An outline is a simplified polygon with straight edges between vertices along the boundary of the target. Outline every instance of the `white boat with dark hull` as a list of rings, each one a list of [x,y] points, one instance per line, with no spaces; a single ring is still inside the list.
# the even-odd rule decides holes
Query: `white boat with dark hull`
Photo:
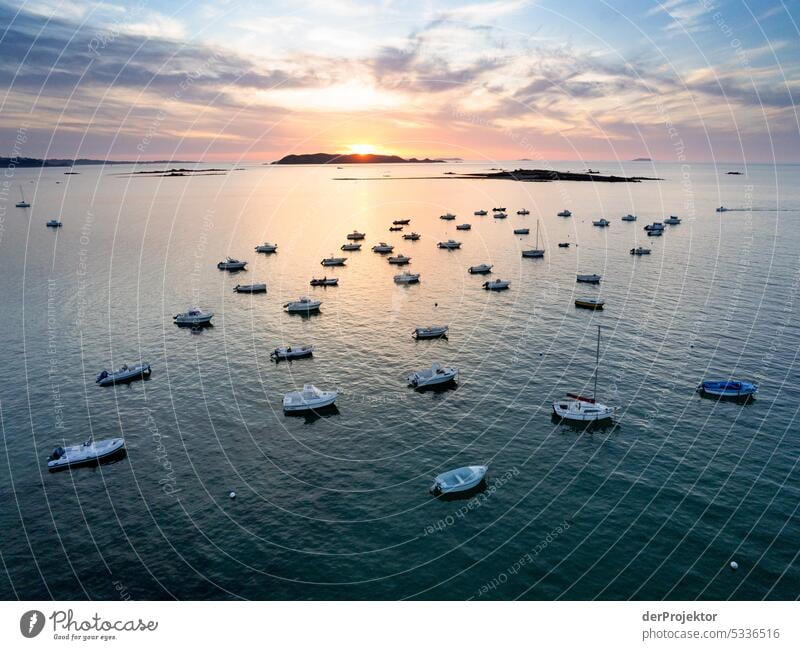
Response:
[[[558,211],[557,216],[562,217],[571,217],[572,215],[571,211],[569,210],[563,210],[559,212]]]
[[[267,293],[267,285],[264,283],[256,283],[254,284],[248,284],[246,285],[238,284],[233,288],[233,292],[246,294]]]
[[[597,387],[599,368],[600,326],[598,326],[598,333],[596,353],[596,361],[594,377],[594,392],[591,398],[572,393],[567,393],[567,398],[552,403],[553,412],[556,417],[565,420],[576,422],[594,422],[612,419],[616,409],[612,407],[601,404],[596,401]]]
[[[20,208],[30,208],[31,204],[25,200],[24,194],[23,191],[21,184],[19,187],[20,190],[21,200],[15,204],[15,207]]]
[[[322,303],[322,301],[312,299],[305,296],[297,299],[297,300],[289,302],[284,305],[284,309],[289,313],[309,313],[318,311]]]
[[[390,256],[387,263],[395,265],[406,265],[410,263],[411,259],[410,257],[401,254],[394,256]]]
[[[437,243],[437,248],[451,250],[460,249],[461,243],[455,240],[450,239],[446,241]]]
[[[310,286],[338,286],[338,278],[329,278],[326,276],[322,278],[313,278],[310,282]]]
[[[245,269],[247,262],[238,260],[227,256],[226,260],[222,261],[217,264],[217,268],[220,270],[235,271],[240,271]]]
[[[637,256],[647,255],[651,254],[651,249],[640,246],[630,249],[630,254]]]
[[[262,253],[269,254],[277,252],[277,248],[278,248],[277,244],[273,244],[266,242],[255,247],[256,253]]]
[[[407,378],[409,385],[417,389],[447,384],[456,381],[458,377],[458,368],[445,367],[438,363],[435,363],[429,368],[412,373]]]
[[[277,347],[271,352],[270,356],[274,361],[299,359],[313,356],[314,347],[311,345],[303,345],[301,346],[295,346]]]
[[[347,243],[349,244],[344,244],[339,248],[343,251],[360,251],[363,244],[357,243]]]
[[[56,219],[51,219],[46,222],[46,226],[50,228],[59,228],[63,226],[62,222]]]
[[[390,253],[394,250],[394,246],[388,244],[384,242],[380,242],[380,243],[372,247],[372,251],[378,253],[383,254]]]
[[[599,283],[603,276],[596,274],[577,274],[576,279],[577,282],[588,283]]]
[[[321,262],[321,266],[344,266],[347,258],[341,257],[335,257],[331,256],[331,257],[324,258]]]
[[[509,289],[510,285],[510,281],[505,281],[500,279],[488,281],[483,283],[482,287],[486,290],[495,291],[499,291]]]
[[[464,224],[460,224],[456,226],[456,230],[462,231],[466,231],[471,230],[471,224],[465,223]]]
[[[635,222],[637,219],[636,215],[628,214],[622,217],[621,216],[621,220],[627,222]]]
[[[398,284],[414,284],[419,283],[420,277],[419,273],[414,274],[412,273],[402,273],[394,276],[394,282]]]
[[[484,482],[488,467],[484,465],[477,465],[458,468],[438,475],[434,479],[433,485],[430,489],[431,494],[437,496],[467,492],[478,487]]]
[[[100,386],[111,386],[116,384],[127,383],[139,379],[143,379],[150,376],[151,372],[151,366],[147,363],[141,363],[133,366],[123,365],[118,371],[113,371],[103,370],[96,379],[96,383]]]
[[[485,264],[482,264],[469,267],[468,272],[471,274],[487,274],[492,272],[493,265]]]
[[[91,438],[82,444],[65,447],[57,446],[48,458],[47,464],[49,471],[54,471],[98,463],[124,455],[125,443],[123,438],[116,438],[98,441],[94,442]]]
[[[338,391],[324,391],[319,389],[312,384],[305,384],[302,390],[288,393],[283,397],[283,409],[285,413],[300,413],[323,409],[333,405],[338,395]]]
[[[404,240],[415,241],[419,240],[421,236],[417,233],[413,232],[408,234],[404,234],[403,237]]]
[[[352,232],[345,237],[349,240],[355,241],[362,240],[367,236],[363,233],[356,231]]]
[[[412,334],[412,336],[418,340],[439,338],[446,337],[450,326],[445,325],[443,326],[432,326],[416,328]]]
[[[195,327],[209,324],[214,315],[213,312],[205,311],[198,307],[191,307],[185,312],[177,315],[173,317],[175,324],[182,326],[191,326]]]

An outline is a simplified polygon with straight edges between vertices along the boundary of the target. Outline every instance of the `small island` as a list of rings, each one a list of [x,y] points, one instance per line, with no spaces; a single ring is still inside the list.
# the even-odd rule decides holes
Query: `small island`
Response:
[[[279,160],[267,164],[278,165],[301,164],[380,164],[403,163],[441,163],[446,161],[439,159],[421,159],[413,158],[407,159],[394,155],[368,154],[339,154],[316,153],[312,154],[293,154],[285,156]]]
[[[640,157],[632,159],[632,162],[652,162],[652,159],[647,157]]]

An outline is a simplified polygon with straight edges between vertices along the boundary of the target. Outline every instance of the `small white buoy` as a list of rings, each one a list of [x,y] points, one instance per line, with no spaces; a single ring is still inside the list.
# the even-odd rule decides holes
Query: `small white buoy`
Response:
[[[730,568],[735,571],[736,570],[738,569],[738,563],[735,561],[731,561],[730,564]]]
[[[232,499],[236,498],[236,493],[233,491],[232,490],[229,494],[229,497]]]

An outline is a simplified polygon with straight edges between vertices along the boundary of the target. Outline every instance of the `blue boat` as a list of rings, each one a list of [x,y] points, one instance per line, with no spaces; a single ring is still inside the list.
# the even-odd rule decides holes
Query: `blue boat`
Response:
[[[754,383],[743,381],[703,381],[696,391],[709,395],[721,397],[727,397],[740,398],[752,396],[758,391],[758,386]]]

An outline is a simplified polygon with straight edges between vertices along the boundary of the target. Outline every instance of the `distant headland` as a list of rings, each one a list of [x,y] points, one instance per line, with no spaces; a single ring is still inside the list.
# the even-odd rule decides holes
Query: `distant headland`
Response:
[[[85,165],[123,165],[146,164],[173,164],[171,163],[193,164],[194,161],[174,160],[128,161],[120,161],[89,159],[58,159],[54,158],[46,159],[15,157],[0,157],[0,167],[6,168],[10,167],[25,168],[52,167],[69,167]]]
[[[631,160],[634,162],[652,162],[652,159],[648,157],[638,157]]]
[[[446,161],[439,159],[421,159],[413,158],[407,159],[394,155],[368,154],[340,154],[315,153],[311,154],[291,154],[269,164],[277,165],[300,164],[378,164],[401,163],[441,163]]]

